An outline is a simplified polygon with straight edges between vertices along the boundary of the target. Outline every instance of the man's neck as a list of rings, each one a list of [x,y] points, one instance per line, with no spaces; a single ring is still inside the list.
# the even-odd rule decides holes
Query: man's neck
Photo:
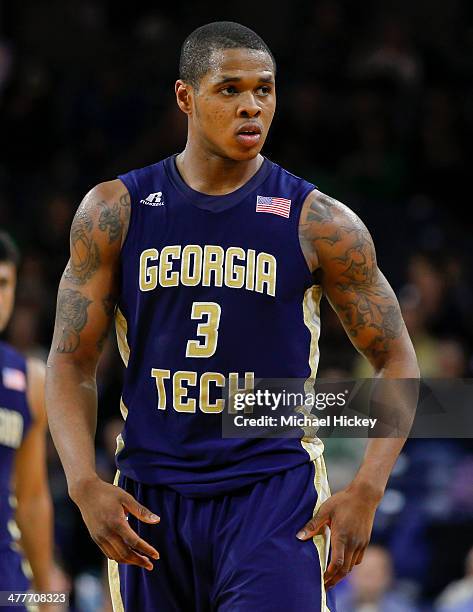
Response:
[[[216,155],[204,150],[188,141],[183,152],[176,157],[177,168],[183,179],[192,189],[210,195],[223,195],[233,192],[246,183],[257,172],[264,160],[263,156],[259,154],[253,159],[242,161],[238,161]]]

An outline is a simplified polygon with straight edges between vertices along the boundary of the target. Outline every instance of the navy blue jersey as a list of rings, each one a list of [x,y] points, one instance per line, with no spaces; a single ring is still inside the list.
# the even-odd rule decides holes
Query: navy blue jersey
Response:
[[[231,385],[251,384],[255,378],[307,378],[315,376],[318,353],[320,287],[315,286],[298,241],[298,225],[302,203],[315,187],[266,159],[257,172],[244,186],[225,196],[211,196],[195,191],[182,180],[173,156],[156,164],[119,176],[131,195],[131,215],[128,233],[121,252],[121,288],[116,317],[118,343],[126,368],[121,408],[126,421],[118,444],[117,465],[123,474],[142,483],[167,485],[186,496],[211,496],[227,492],[316,458],[323,448],[319,440],[275,439],[222,439],[220,414],[225,408],[223,399],[215,399],[227,379]]]
[[[26,359],[7,344],[0,342],[0,552],[10,547],[15,539],[17,530],[13,520],[13,497],[11,489],[11,485],[15,453],[21,444],[31,424],[32,419],[27,399]]]

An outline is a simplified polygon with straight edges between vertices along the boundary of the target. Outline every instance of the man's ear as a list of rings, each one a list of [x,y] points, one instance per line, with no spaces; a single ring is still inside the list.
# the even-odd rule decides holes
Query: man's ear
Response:
[[[175,82],[175,91],[177,103],[180,109],[185,113],[189,115],[192,113],[192,99],[194,92],[193,87],[180,79]]]

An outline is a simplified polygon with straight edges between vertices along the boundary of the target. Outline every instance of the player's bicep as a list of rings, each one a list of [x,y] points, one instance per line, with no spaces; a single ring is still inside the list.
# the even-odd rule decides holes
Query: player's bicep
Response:
[[[76,214],[71,228],[70,245],[70,259],[63,274],[58,291],[55,328],[52,349],[56,354],[73,354],[78,358],[94,360],[98,357],[109,327],[117,296],[118,263],[121,244],[129,216],[129,194],[119,180],[101,185],[92,190],[84,199]]]
[[[375,367],[380,367],[398,351],[402,349],[406,336],[406,331],[395,294],[377,265],[375,249],[369,231],[355,213],[339,202],[316,192],[311,206],[306,216],[312,248],[317,255],[320,277],[325,294],[338,315],[346,331],[355,347],[368,358]]]
[[[344,274],[339,277],[329,277],[324,285],[326,296],[338,315],[347,333],[355,347],[360,352],[376,367],[382,367],[385,362],[403,348],[406,331],[402,318],[398,302],[392,289],[381,271],[375,266],[371,271],[368,278],[364,281],[355,280]]]

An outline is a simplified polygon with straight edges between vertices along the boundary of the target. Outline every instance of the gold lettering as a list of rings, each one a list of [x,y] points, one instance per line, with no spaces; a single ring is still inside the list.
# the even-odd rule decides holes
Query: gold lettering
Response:
[[[228,410],[230,414],[235,414],[239,412],[235,409],[234,404],[234,398],[235,394],[239,393],[254,392],[254,372],[245,372],[245,378],[244,387],[242,388],[239,387],[239,374],[236,372],[231,372],[229,375],[229,406]],[[253,411],[251,406],[245,405],[244,409],[244,413],[252,413]]]
[[[277,265],[275,257],[267,253],[262,252],[258,254],[256,268],[256,291],[262,293],[264,292],[264,285],[266,284],[268,295],[275,296],[276,280],[276,269]]]
[[[23,416],[19,412],[2,408],[0,408],[0,443],[11,448],[17,448],[21,445],[23,433]]]
[[[224,407],[224,401],[222,398],[216,399],[215,403],[209,404],[209,386],[211,382],[215,383],[217,387],[225,387],[225,378],[222,373],[210,372],[206,372],[201,375],[200,382],[200,409],[205,413],[219,413],[223,411]]]
[[[255,264],[255,258],[256,254],[254,249],[248,249],[247,256],[247,263],[246,286],[246,290],[254,290],[254,286]]]
[[[214,355],[217,347],[218,333],[218,329],[220,321],[221,312],[221,308],[219,304],[212,302],[194,302],[192,306],[191,317],[194,320],[199,320],[207,317],[206,321],[198,324],[197,329],[197,336],[203,336],[204,341],[192,340],[188,340],[186,348],[186,357],[203,358],[208,358]]]
[[[179,245],[174,246],[167,246],[162,249],[161,253],[159,271],[159,281],[161,286],[164,287],[178,286],[179,282],[179,274],[177,271],[171,272],[173,264],[171,260],[180,258],[181,246]]]
[[[203,280],[202,284],[205,286],[211,286],[211,275],[214,274],[214,286],[221,287],[223,283],[223,273],[224,251],[222,247],[214,245],[206,245],[204,248],[203,273]]]
[[[202,270],[202,248],[198,245],[188,245],[183,248],[182,255],[181,281],[184,286],[196,286],[201,282]],[[191,262],[193,259],[193,267],[191,274]]]
[[[187,398],[188,389],[182,385],[186,382],[191,386],[196,386],[197,380],[197,373],[189,371],[179,371],[174,374],[173,381],[173,391],[174,409],[179,412],[196,413],[196,400],[192,398],[188,398],[186,402],[183,398]]]
[[[158,409],[162,410],[166,409],[166,393],[164,384],[164,380],[170,378],[170,370],[166,370],[153,368],[151,371],[151,375],[155,380],[156,386],[158,393]]]
[[[238,265],[234,264],[234,259],[237,258],[244,261],[245,259],[245,251],[239,247],[229,247],[226,252],[225,267],[225,285],[232,288],[242,288],[245,280],[245,267],[242,265]]]
[[[159,255],[157,249],[152,248],[142,251],[140,258],[140,265],[139,282],[141,291],[149,291],[155,289],[157,285],[157,267],[156,265],[148,267],[148,261],[156,261]]]

